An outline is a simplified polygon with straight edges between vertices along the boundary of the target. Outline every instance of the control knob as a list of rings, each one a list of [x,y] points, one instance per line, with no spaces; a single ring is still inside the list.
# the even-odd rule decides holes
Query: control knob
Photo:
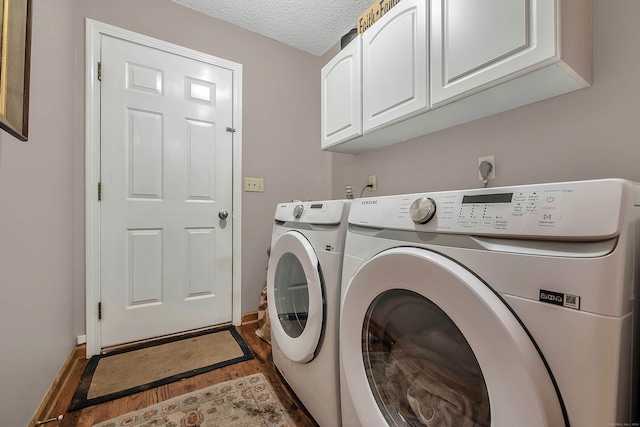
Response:
[[[410,217],[414,223],[424,224],[430,221],[434,217],[436,210],[436,205],[434,200],[426,197],[422,197],[417,199],[410,205],[409,212]]]
[[[297,205],[294,207],[293,214],[295,218],[300,218],[302,215],[304,208],[304,206],[302,205]]]

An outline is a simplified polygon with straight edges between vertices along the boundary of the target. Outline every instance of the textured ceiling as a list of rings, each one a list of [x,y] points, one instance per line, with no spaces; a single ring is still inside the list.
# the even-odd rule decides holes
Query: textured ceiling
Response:
[[[372,4],[374,0],[208,0],[172,0],[177,3],[216,18],[313,54],[320,56],[340,41],[341,37],[355,27],[358,16]]]

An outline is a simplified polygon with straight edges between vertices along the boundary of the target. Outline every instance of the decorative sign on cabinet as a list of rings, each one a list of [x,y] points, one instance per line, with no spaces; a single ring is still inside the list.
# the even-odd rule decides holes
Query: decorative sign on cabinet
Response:
[[[363,33],[375,23],[379,19],[401,0],[375,0],[373,4],[364,12],[358,17],[357,22],[357,33],[359,34]]]
[[[591,76],[591,2],[582,0],[454,0],[402,0],[364,33],[355,39],[323,68],[321,73],[322,125],[321,148],[325,150],[353,154],[386,146],[500,112],[590,86]]]

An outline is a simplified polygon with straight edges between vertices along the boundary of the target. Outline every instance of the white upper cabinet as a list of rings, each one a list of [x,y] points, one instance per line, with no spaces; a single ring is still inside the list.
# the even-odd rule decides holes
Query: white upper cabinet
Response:
[[[401,0],[403,1],[386,13],[382,18],[362,34],[363,50],[363,128],[364,132],[389,124],[399,119],[428,108],[428,46],[427,23],[427,2],[423,0]]]
[[[322,105],[321,109],[322,143],[322,148],[326,149],[338,143],[346,141],[362,134],[362,39],[359,35],[321,69],[321,89]]]
[[[581,19],[579,15],[570,17],[566,13],[585,13],[574,9],[563,11],[560,6],[565,1],[541,0],[485,0],[481,1],[459,0],[431,0],[431,47],[430,64],[432,76],[431,97],[434,106],[477,92],[496,84],[557,63],[562,63],[563,46],[560,31],[568,23],[568,18]],[[578,75],[577,86],[589,86],[586,80]],[[568,4],[588,3],[583,0],[566,0]],[[566,45],[567,49],[579,50],[582,46]],[[576,40],[577,43],[587,43],[588,39],[583,41]],[[535,92],[539,87],[531,87]]]
[[[323,69],[322,118],[323,126],[322,149],[353,154],[386,146],[487,116],[590,86],[592,61],[591,42],[591,0],[402,0],[362,34],[362,67],[360,76],[354,65],[348,71],[333,74],[336,81],[329,86],[326,70],[336,66],[336,59],[347,55],[342,52]],[[361,83],[361,128],[356,128],[357,113],[347,108],[345,97],[353,95]],[[338,134],[343,129],[349,129],[348,135]],[[332,122],[326,119],[336,114]],[[326,138],[334,136],[329,144]]]

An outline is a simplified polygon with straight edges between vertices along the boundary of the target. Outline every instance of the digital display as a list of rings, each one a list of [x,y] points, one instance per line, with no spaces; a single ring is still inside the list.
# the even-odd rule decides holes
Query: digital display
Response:
[[[320,209],[324,206],[321,204],[311,204],[310,208],[313,209]]]
[[[492,203],[509,203],[512,201],[513,193],[504,193],[500,194],[494,194],[472,195],[467,195],[463,196],[462,204]]]

